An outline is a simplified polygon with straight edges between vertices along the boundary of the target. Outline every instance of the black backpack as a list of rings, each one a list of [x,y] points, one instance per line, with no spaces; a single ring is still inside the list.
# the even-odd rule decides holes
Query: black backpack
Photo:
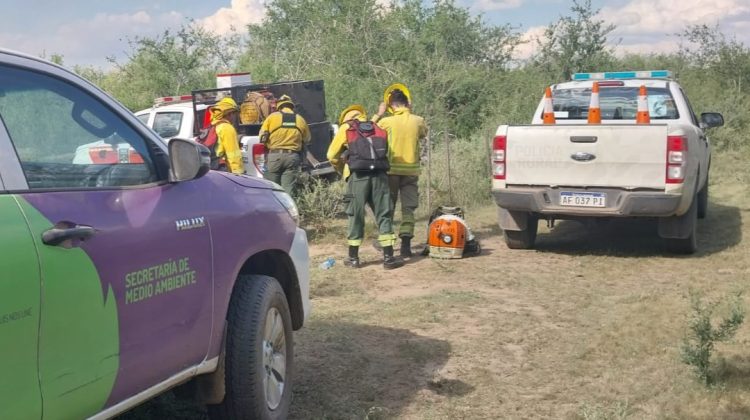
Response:
[[[351,120],[346,122],[349,126],[347,133],[348,152],[347,163],[351,171],[372,171],[376,170],[385,171],[389,170],[390,166],[388,158],[388,146],[387,133],[375,123],[371,122],[362,122],[358,120]]]

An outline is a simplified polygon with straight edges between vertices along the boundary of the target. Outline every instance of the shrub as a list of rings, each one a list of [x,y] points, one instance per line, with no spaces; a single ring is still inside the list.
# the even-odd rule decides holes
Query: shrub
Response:
[[[345,182],[331,182],[316,178],[310,178],[304,182],[297,195],[296,201],[300,214],[300,224],[307,229],[313,230],[317,233],[321,233],[325,232],[332,226],[331,221],[342,216],[344,212],[344,206],[343,199],[345,188]]]
[[[682,362],[692,366],[699,377],[706,385],[712,384],[713,380],[710,369],[711,358],[716,343],[730,340],[744,321],[745,312],[740,292],[725,300],[704,302],[700,294],[691,291],[691,312],[688,326],[689,330],[681,348]],[[729,315],[721,319],[718,326],[714,327],[712,320],[714,313],[719,306],[728,306]]]

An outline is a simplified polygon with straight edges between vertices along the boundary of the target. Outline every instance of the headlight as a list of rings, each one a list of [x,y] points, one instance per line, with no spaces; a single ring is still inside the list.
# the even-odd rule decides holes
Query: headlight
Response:
[[[448,235],[444,235],[443,238],[443,240],[446,244],[450,244],[451,243],[453,239],[452,236]]]
[[[295,202],[289,194],[282,190],[272,190],[275,197],[285,208],[296,223],[299,224],[299,212]]]

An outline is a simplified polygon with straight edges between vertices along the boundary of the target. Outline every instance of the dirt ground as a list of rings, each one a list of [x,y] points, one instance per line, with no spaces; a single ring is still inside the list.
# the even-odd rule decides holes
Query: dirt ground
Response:
[[[712,180],[709,216],[699,223],[699,252],[689,257],[668,254],[653,222],[625,220],[588,226],[575,222],[559,222],[554,229],[541,228],[536,251],[509,250],[504,244],[492,206],[471,210],[467,216],[484,249],[481,256],[451,261],[415,257],[399,270],[383,271],[377,252],[369,246],[362,251],[369,265],[355,272],[341,265],[346,248],[342,240],[312,244],[312,284],[313,314],[303,330],[296,333],[296,379],[291,417],[297,419],[369,419],[552,418],[573,419],[750,418],[750,325],[743,325],[733,341],[717,346],[717,386],[705,388],[680,360],[680,348],[689,316],[689,292],[696,289],[715,299],[747,288],[750,277],[750,247],[744,237],[749,234],[750,200],[744,171],[718,170]],[[202,409],[174,407],[167,396],[128,418],[203,418]],[[328,256],[337,257],[337,264],[330,270],[320,270],[317,265]],[[726,157],[713,164],[740,168],[745,166]]]

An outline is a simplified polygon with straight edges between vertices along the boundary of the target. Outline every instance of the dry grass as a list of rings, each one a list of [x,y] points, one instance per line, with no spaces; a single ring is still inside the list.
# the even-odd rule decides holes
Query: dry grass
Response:
[[[494,220],[495,208],[487,207],[470,212],[468,220],[481,239],[484,251],[480,257],[451,261],[416,258],[401,269],[385,273],[374,250],[364,249],[364,258],[374,263],[356,272],[337,265],[332,270],[319,270],[316,265],[328,256],[344,257],[344,242],[313,245],[313,315],[303,330],[296,334],[297,377],[291,417],[299,419],[357,419],[558,418],[569,419],[750,418],[750,326],[741,326],[735,341],[717,346],[719,385],[706,389],[680,361],[679,348],[686,329],[689,289],[703,290],[709,298],[744,289],[750,279],[750,247],[743,238],[750,230],[745,222],[750,215],[747,176],[733,154],[715,157],[708,219],[699,223],[699,254],[680,258],[666,253],[653,223],[622,221],[591,227],[572,222],[559,223],[555,230],[540,229],[538,251],[513,251],[506,248]],[[202,418],[201,410],[195,409],[193,418]],[[145,414],[130,418],[157,418]]]

